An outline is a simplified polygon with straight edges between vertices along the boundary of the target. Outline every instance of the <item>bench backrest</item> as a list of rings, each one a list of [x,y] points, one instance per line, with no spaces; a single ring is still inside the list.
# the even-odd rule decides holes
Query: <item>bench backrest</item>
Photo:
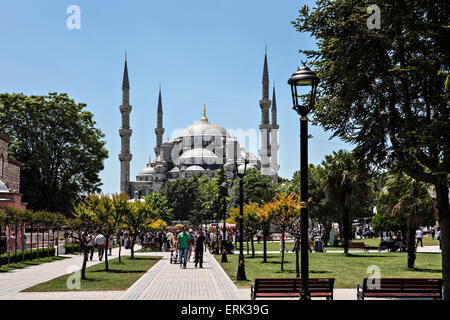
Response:
[[[299,292],[301,288],[301,284],[302,282],[301,278],[255,278],[255,292],[272,292],[285,293]],[[312,292],[332,292],[334,285],[334,278],[309,278],[309,290]]]
[[[356,248],[365,248],[365,244],[362,242],[349,242],[349,247]]]
[[[441,292],[442,290],[443,280],[439,278],[384,278],[376,279],[379,280],[379,287],[376,286],[376,282],[372,279],[365,278],[363,284],[363,291],[366,292],[415,292],[420,293]]]

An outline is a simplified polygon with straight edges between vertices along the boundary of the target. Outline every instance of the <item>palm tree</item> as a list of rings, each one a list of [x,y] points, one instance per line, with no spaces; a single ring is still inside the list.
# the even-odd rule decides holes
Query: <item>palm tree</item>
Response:
[[[385,186],[381,192],[389,197],[389,201],[383,210],[388,216],[395,217],[405,214],[407,215],[407,228],[406,239],[408,256],[407,261],[408,268],[413,268],[416,257],[415,250],[415,233],[417,229],[423,221],[426,215],[431,216],[433,215],[433,202],[428,193],[426,185],[403,174],[398,175],[391,175],[389,176]]]
[[[369,184],[369,170],[362,163],[358,161],[353,154],[343,150],[339,151],[325,157],[325,161],[322,162],[325,172],[325,177],[321,180],[324,184],[324,190],[327,201],[331,202],[333,201],[340,205],[342,209],[341,221],[342,229],[342,236],[344,251],[348,255],[348,251],[351,229],[351,217],[350,212],[353,205],[357,202],[368,198],[371,192],[371,188]]]

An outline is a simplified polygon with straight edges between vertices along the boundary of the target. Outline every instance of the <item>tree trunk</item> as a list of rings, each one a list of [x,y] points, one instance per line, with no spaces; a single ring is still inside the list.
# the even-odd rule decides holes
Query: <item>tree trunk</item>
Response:
[[[249,241],[248,236],[246,240],[247,251],[247,255],[251,254],[249,252]]]
[[[413,268],[414,266],[415,261],[416,257],[415,250],[415,230],[414,226],[411,226],[408,220],[407,244],[407,267],[409,268]],[[410,220],[410,219],[411,218],[407,219]]]
[[[251,240],[252,254],[253,259],[255,257],[255,253],[254,242],[253,236],[252,236]]]
[[[25,235],[26,229],[26,225],[25,223],[23,224],[21,240],[22,246],[22,264],[24,261],[25,250],[24,249],[26,244]]]
[[[49,258],[50,254],[50,231],[51,230],[47,229],[47,233],[48,237],[47,242],[47,258]]]
[[[88,253],[87,251],[88,249],[86,245],[84,245],[83,248],[83,262],[81,272],[81,278],[82,280],[86,280],[86,275],[85,277],[87,263]],[[80,240],[80,244],[81,246],[81,242]]]
[[[18,232],[18,227],[16,222],[15,227],[15,238],[14,242],[15,246],[14,251],[14,261],[16,264],[17,260],[17,246],[18,240],[17,242]]]
[[[39,238],[40,232],[39,225],[38,225],[36,234],[37,238],[37,257],[39,260]]]
[[[349,212],[349,208],[345,205],[343,209],[342,220],[342,229],[341,240],[344,248],[344,252],[347,256],[348,253],[349,247],[349,238],[350,234],[349,225],[350,221]]]
[[[134,247],[136,239],[136,236],[134,236],[132,237],[131,250],[131,259],[134,259]]]
[[[118,237],[119,241],[118,239],[119,245],[119,251],[118,260],[120,264],[121,262],[121,254],[122,240],[120,236]]]
[[[9,223],[7,226],[8,230],[7,245],[8,261],[8,266],[10,266],[10,245],[11,229]]]
[[[282,241],[282,249],[281,266],[281,270],[283,273],[284,269],[284,262],[285,246],[285,237],[284,239],[285,232],[283,231],[281,235],[281,237],[280,241]]]
[[[263,243],[263,263],[267,263],[267,233],[265,229],[263,232],[263,238],[264,236]]]
[[[299,252],[300,238],[295,239],[297,240],[297,244],[295,248],[296,260],[296,277],[300,278],[299,258]]]
[[[104,252],[105,260],[105,271],[109,271],[108,256],[108,251],[109,246],[113,245],[110,242],[109,244],[110,235],[108,234],[109,235],[105,235],[107,236],[107,240],[106,242],[108,245],[107,249],[106,247],[105,250],[105,254]]]
[[[30,239],[30,247],[31,247],[30,249],[32,253],[33,247],[33,224],[31,224],[31,228]]]
[[[439,217],[439,225],[441,233],[442,253],[442,277],[444,280],[444,284],[443,288],[445,300],[450,300],[450,234],[450,211],[449,204],[448,187],[446,181],[435,185],[436,190],[437,206]]]

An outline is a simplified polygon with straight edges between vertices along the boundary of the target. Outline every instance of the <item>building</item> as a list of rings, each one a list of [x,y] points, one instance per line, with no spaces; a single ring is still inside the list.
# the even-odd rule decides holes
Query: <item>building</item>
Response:
[[[9,138],[1,134],[0,135],[0,208],[10,207],[22,210],[26,209],[26,204],[22,202],[22,196],[20,193],[20,170],[22,163],[8,157],[8,152]]]
[[[165,131],[163,124],[163,107],[160,87],[157,107],[155,135],[156,135],[155,158],[153,162],[149,159],[148,165],[137,174],[136,181],[130,181],[130,164],[132,157],[130,150],[130,139],[132,132],[130,125],[130,114],[132,110],[129,99],[129,93],[130,89],[126,57],[125,62],[122,90],[122,104],[120,108],[122,115],[122,126],[119,131],[121,139],[121,152],[118,157],[121,163],[120,184],[120,192],[127,194],[132,198],[146,195],[154,191],[159,191],[165,183],[181,178],[189,178],[195,175],[199,177],[206,175],[210,178],[215,177],[220,166],[224,165],[226,176],[230,179],[236,178],[236,161],[238,168],[244,165],[245,157],[249,162],[246,168],[254,168],[276,180],[279,167],[278,162],[278,133],[277,114],[275,94],[275,83],[273,90],[273,101],[269,100],[269,80],[266,48],[264,62],[262,88],[262,98],[259,102],[262,116],[260,125],[261,145],[259,151],[260,159],[245,150],[222,126],[209,120],[206,115],[206,105],[203,110],[203,117],[197,122],[188,126],[177,139],[163,141],[163,135]],[[269,118],[271,109],[272,122]]]

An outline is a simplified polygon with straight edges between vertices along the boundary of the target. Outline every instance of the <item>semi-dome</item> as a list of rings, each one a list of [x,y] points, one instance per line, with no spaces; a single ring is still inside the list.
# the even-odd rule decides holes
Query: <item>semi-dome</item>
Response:
[[[195,165],[188,167],[185,171],[189,172],[196,171],[204,171],[206,170],[201,167],[202,166]]]
[[[218,160],[218,156],[211,151],[207,149],[201,148],[195,148],[189,150],[185,152],[179,157],[178,162],[180,164],[216,164]]]

